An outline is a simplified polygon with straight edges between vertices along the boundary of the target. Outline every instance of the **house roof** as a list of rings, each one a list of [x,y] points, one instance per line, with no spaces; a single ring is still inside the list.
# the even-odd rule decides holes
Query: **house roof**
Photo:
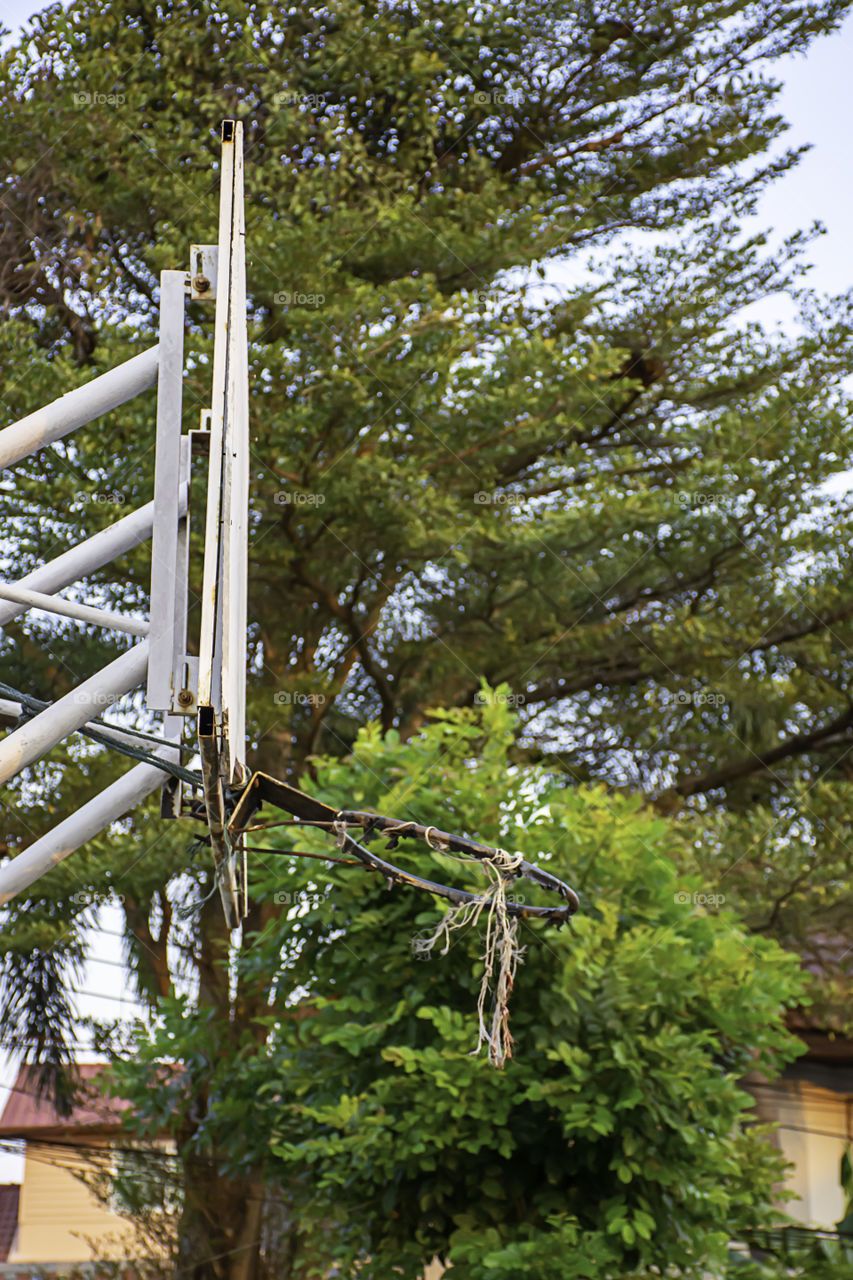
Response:
[[[102,1097],[97,1084],[97,1077],[104,1069],[103,1064],[78,1064],[76,1069],[80,1079],[80,1100],[68,1117],[60,1116],[49,1099],[36,1097],[36,1072],[32,1067],[22,1066],[0,1117],[0,1137],[17,1138],[58,1136],[69,1137],[83,1130],[87,1133],[116,1131],[121,1128],[120,1115],[131,1105],[124,1100]]]
[[[806,1059],[820,1064],[849,1066],[853,1065],[853,1038],[829,1031],[817,1030],[808,1025],[806,1018],[789,1017],[787,1021],[789,1029],[795,1033],[806,1045]]]
[[[848,937],[837,933],[814,933],[803,939],[782,944],[798,954],[804,971],[821,980],[824,994],[815,1004],[791,1009],[786,1014],[786,1024],[806,1045],[808,1060],[829,1065],[853,1065],[853,1037],[850,1033],[848,995],[853,976],[853,950]]]
[[[14,1242],[18,1224],[18,1209],[20,1188],[18,1184],[0,1184],[0,1263],[6,1262]]]

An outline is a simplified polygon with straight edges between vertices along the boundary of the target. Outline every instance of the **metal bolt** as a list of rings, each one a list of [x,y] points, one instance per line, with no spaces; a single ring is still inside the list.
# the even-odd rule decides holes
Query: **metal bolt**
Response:
[[[200,275],[194,277],[193,282],[193,288],[198,293],[205,293],[211,288],[210,281],[206,276]]]
[[[192,706],[195,700],[194,694],[190,689],[184,688],[177,694],[177,700],[180,706],[187,707]]]

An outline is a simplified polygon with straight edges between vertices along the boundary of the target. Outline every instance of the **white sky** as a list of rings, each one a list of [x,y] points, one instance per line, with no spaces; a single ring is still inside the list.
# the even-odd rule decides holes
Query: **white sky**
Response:
[[[853,237],[850,226],[853,203],[853,132],[849,125],[853,113],[853,16],[840,32],[813,45],[806,58],[790,58],[778,65],[778,74],[786,83],[778,108],[792,126],[786,140],[787,145],[813,144],[813,149],[794,170],[772,188],[763,198],[759,223],[774,230],[781,237],[818,220],[825,224],[827,234],[811,247],[809,258],[813,265],[808,283],[821,292],[836,293],[853,287]],[[121,925],[118,908],[107,908],[102,914],[103,932],[92,936],[92,957],[80,986],[87,994],[79,999],[80,1011],[91,1016],[112,1017],[134,1010],[122,983],[120,939],[114,935]],[[17,30],[30,14],[39,9],[29,0],[4,0],[2,23]],[[792,312],[782,297],[762,304],[760,318],[765,322],[787,322]],[[19,1158],[0,1154],[0,1181],[20,1181],[22,1163]],[[4,1104],[15,1075],[14,1064],[0,1062],[0,1110]]]

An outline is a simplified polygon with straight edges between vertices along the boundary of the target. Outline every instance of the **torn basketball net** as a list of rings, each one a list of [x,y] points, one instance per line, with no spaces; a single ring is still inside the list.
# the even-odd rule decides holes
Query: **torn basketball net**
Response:
[[[248,831],[261,831],[267,824],[249,824],[264,801],[292,815],[291,825],[313,827],[329,831],[339,849],[353,861],[383,874],[390,884],[406,885],[447,899],[452,905],[434,931],[419,935],[413,942],[414,953],[424,957],[440,944],[442,955],[448,951],[454,931],[476,925],[485,914],[484,967],[478,1001],[478,1042],[475,1054],[486,1044],[491,1064],[501,1067],[511,1055],[512,1040],[508,1023],[508,1008],[516,971],[525,949],[518,942],[519,920],[538,917],[558,926],[566,922],[579,907],[576,893],[557,877],[516,854],[429,826],[364,812],[335,809],[266,774],[256,773],[243,791],[228,824],[228,840],[234,852]],[[406,871],[366,847],[375,837],[386,840],[386,851],[393,851],[402,839],[424,842],[430,850],[454,857],[460,864],[478,862],[491,881],[483,894],[474,894]],[[507,890],[522,877],[561,897],[563,905],[551,907],[533,905],[508,897]]]

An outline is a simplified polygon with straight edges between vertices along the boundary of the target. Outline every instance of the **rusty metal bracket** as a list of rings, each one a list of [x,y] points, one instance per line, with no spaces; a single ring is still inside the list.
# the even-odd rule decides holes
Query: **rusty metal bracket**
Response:
[[[215,301],[217,296],[218,252],[218,245],[197,245],[191,245],[190,296],[193,301]]]
[[[444,897],[456,905],[482,902],[480,896],[403,870],[365,847],[371,836],[381,835],[393,849],[402,838],[426,843],[430,850],[458,854],[475,861],[499,863],[504,854],[502,850],[433,827],[358,811],[338,810],[267,774],[255,773],[243,791],[228,823],[228,833],[233,848],[241,841],[254,816],[265,802],[292,815],[297,821],[295,825],[315,826],[334,834],[339,848],[355,857],[364,867],[378,871],[393,882]],[[524,877],[561,897],[565,904],[555,908],[512,902],[506,904],[507,915],[520,918],[541,918],[560,925],[574,914],[579,905],[578,894],[554,875],[522,859],[506,876],[513,879]],[[361,843],[348,834],[347,828],[360,827],[364,833]],[[287,856],[287,851],[269,851]]]
[[[226,825],[227,819],[215,722],[211,708],[200,707],[198,719],[198,739],[202,770],[202,787],[211,849],[227,927],[232,930],[238,927],[244,912],[243,894],[238,894],[235,859]]]

